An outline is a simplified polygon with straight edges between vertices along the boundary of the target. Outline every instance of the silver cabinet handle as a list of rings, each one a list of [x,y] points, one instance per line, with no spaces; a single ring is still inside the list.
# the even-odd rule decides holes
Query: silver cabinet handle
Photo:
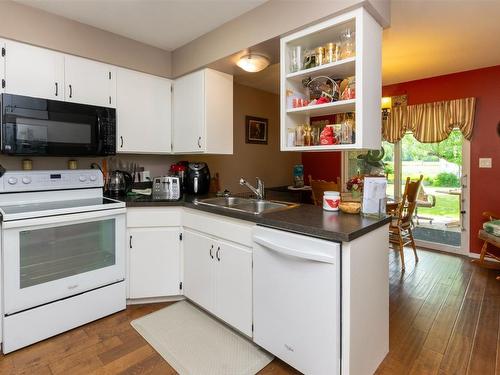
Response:
[[[217,260],[220,262],[221,259],[219,253],[220,255],[220,247],[219,245],[217,249],[216,256]]]
[[[212,253],[212,251],[214,247],[214,245],[212,245],[209,251],[209,256],[210,254],[211,259],[214,259],[214,257]]]
[[[201,141],[202,137],[201,136],[198,138],[198,142],[196,143],[198,143],[198,147],[201,148],[202,146],[201,145]]]
[[[55,96],[58,96],[58,82],[55,82]]]
[[[69,94],[69,98],[72,98],[72,86],[73,85],[69,84],[69,89],[70,93]]]

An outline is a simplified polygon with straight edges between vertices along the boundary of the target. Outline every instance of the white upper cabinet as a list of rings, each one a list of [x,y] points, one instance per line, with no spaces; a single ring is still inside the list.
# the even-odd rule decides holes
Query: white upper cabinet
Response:
[[[381,68],[382,28],[364,8],[359,8],[296,32],[281,39],[280,52],[281,151],[319,151],[361,149],[379,149],[381,145]],[[329,116],[318,121],[313,120],[319,116]],[[328,126],[321,141],[319,135]],[[306,85],[308,80],[312,80],[312,84]],[[321,96],[318,102],[313,101]]]
[[[3,59],[5,66],[5,93],[40,98],[73,102],[106,107],[116,107],[116,75],[114,66],[21,43],[10,41],[5,41],[5,55]]]
[[[66,100],[72,102],[107,107],[116,107],[116,68],[110,65],[70,55],[65,55],[65,66]]]
[[[0,59],[0,93],[4,92],[5,90],[5,44],[5,40],[0,39],[0,52],[1,50]]]
[[[117,68],[117,152],[158,154],[171,153],[171,80],[126,69]]]
[[[182,154],[188,153],[233,154],[233,76],[210,69],[204,69],[179,78],[174,81],[173,92],[173,152]]]
[[[41,98],[57,100],[64,100],[64,54],[59,53],[49,50],[11,41],[5,41],[5,93]]]

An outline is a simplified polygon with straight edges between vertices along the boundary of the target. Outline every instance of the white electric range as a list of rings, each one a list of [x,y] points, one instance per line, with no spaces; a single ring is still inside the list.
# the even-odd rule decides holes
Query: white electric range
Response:
[[[102,196],[103,176],[99,170],[63,170],[59,171],[7,171],[0,179],[0,197],[2,265],[1,291],[3,295],[2,318],[2,351],[7,353],[105,316],[124,309],[126,303],[125,280],[125,203]]]

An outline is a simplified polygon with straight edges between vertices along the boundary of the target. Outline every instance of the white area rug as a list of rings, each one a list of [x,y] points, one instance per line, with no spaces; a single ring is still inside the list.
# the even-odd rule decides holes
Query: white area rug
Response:
[[[182,301],[130,322],[131,324],[160,355],[181,375],[253,375],[263,368],[272,361],[273,356],[258,347],[249,340],[235,332],[190,303],[186,301]]]

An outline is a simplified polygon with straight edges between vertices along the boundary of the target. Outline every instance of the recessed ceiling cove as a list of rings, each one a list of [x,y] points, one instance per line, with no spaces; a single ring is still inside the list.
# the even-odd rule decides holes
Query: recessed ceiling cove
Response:
[[[16,2],[33,7],[104,30],[150,45],[166,50],[173,50],[184,45],[206,33],[266,2],[266,0],[128,0],[124,1],[114,0],[15,0]]]

